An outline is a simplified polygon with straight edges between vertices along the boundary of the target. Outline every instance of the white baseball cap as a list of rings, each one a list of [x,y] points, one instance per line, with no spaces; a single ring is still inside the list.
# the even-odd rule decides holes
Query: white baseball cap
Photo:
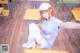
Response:
[[[50,7],[52,6],[48,3],[42,3],[39,8],[40,12],[42,10],[46,10]]]

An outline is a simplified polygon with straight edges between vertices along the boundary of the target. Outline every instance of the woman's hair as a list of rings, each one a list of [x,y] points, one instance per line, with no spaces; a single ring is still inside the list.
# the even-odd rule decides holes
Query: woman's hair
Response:
[[[51,7],[50,10],[51,10],[50,15],[51,16],[55,16],[55,9]]]

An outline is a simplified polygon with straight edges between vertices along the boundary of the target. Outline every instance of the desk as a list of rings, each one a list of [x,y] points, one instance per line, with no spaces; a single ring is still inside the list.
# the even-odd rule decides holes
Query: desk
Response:
[[[9,16],[9,10],[5,9],[2,11],[2,15],[5,16]]]
[[[72,13],[76,21],[80,21],[80,8],[73,8],[72,11]]]
[[[38,9],[26,9],[24,17],[24,20],[40,20],[40,16],[39,11]]]
[[[0,15],[2,13],[3,9],[3,7],[0,7]]]
[[[0,4],[8,4],[8,1],[10,0],[0,0]]]
[[[46,50],[34,49],[24,49],[24,53],[69,53],[66,51],[58,51],[50,50]]]

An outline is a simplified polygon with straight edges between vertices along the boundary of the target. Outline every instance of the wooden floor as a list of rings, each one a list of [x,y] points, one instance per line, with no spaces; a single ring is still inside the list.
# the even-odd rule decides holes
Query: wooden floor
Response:
[[[15,3],[15,5],[13,5],[14,9],[13,8],[14,12],[13,16],[14,15],[11,19],[9,19],[0,17],[0,44],[9,44],[10,48],[9,53],[23,53],[24,48],[22,48],[22,44],[26,42],[27,42],[28,30],[28,22],[27,21],[23,19],[24,14],[26,10],[26,2],[18,2],[20,3]],[[52,50],[63,51],[68,51],[70,53],[76,53],[80,47],[80,41],[79,43],[80,39],[80,30],[78,29],[73,30],[71,29],[64,29],[62,28],[58,35],[54,44]]]
[[[0,44],[9,44],[10,48],[9,53],[15,53],[13,52],[17,53],[20,53],[22,49],[21,46],[22,44],[21,43],[23,42],[23,38],[24,40],[26,39],[22,37],[25,37],[23,33],[24,33],[24,26],[22,25],[24,25],[23,21],[23,17],[25,12],[25,4],[24,6],[25,1],[24,3],[20,2],[19,3],[15,3],[12,5],[14,9],[13,10],[13,14],[14,12],[13,17],[9,17],[12,19],[8,19],[4,18],[5,19],[1,18],[0,19],[1,19],[0,32]]]

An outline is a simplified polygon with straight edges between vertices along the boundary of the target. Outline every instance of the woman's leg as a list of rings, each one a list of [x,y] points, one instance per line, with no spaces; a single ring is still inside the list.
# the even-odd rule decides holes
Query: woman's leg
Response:
[[[31,24],[33,23],[29,24],[29,33],[27,43],[25,43],[24,42],[23,47],[30,48],[35,47],[35,43],[36,45],[34,38],[35,37],[34,32],[35,32],[33,28],[34,28],[33,24]]]
[[[30,24],[29,25],[29,35],[27,43],[25,44],[27,48],[34,47],[36,46],[36,43],[40,45],[40,48],[45,48],[47,43],[47,40],[46,42],[45,37],[44,39],[40,32],[40,29],[37,24],[33,23],[32,23]]]
[[[29,33],[30,31],[30,35],[31,33],[34,37],[34,39],[37,44],[40,45],[40,48],[46,48],[47,42],[41,33],[41,31],[38,25],[33,23],[29,26],[31,26],[30,29]]]

